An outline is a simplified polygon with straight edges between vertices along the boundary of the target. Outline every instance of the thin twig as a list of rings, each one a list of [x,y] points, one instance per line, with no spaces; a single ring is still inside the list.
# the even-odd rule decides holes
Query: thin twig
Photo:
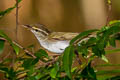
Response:
[[[11,52],[11,50],[7,55],[6,54],[4,58],[3,56],[3,58],[0,62],[0,63],[4,61],[4,60],[10,56]]]
[[[29,51],[17,43],[18,42],[13,41],[13,43],[23,50],[28,54],[32,56],[34,58],[36,58],[36,56],[34,56],[32,52]]]
[[[16,41],[18,41],[17,34],[18,36],[18,8],[19,10],[18,4],[18,0],[16,0]]]
[[[82,63],[82,61],[80,59],[79,54],[77,50],[73,51],[75,52],[77,58],[76,58],[80,66]]]
[[[30,55],[34,58],[36,58],[36,56],[34,56],[32,52],[29,51],[20,45],[16,42],[15,41],[11,41],[20,48],[25,52]],[[0,37],[1,41],[2,40],[8,41],[4,38]]]
[[[108,3],[108,13],[106,21],[106,25],[109,26],[109,23],[108,25],[110,18],[110,17],[112,10],[112,2],[110,3]]]

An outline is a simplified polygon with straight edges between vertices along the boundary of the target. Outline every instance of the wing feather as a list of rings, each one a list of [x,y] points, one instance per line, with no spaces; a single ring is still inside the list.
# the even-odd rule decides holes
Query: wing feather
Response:
[[[72,39],[80,33],[65,32],[54,32],[50,34],[49,37],[50,39],[57,40],[71,40]]]

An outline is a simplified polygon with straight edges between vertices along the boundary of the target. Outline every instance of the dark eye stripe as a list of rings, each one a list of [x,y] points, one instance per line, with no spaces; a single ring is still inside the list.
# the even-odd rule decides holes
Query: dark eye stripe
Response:
[[[45,36],[47,36],[47,33],[44,32],[37,29],[34,30],[37,32],[39,32]]]
[[[47,36],[47,34],[41,31],[38,31],[45,36]]]

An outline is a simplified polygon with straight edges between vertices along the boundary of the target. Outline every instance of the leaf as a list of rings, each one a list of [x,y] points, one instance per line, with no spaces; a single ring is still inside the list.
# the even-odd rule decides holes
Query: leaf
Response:
[[[34,58],[36,59],[32,60],[30,65],[34,65],[40,60],[38,58]]]
[[[120,76],[115,76],[113,77],[106,79],[108,80],[120,80]]]
[[[71,68],[73,59],[74,51],[74,47],[71,45],[67,47],[64,52],[63,59],[63,67],[65,71],[69,78],[71,78],[72,74],[71,76]]]
[[[14,50],[17,55],[19,54],[20,48],[16,45],[12,43],[12,46]]]
[[[5,41],[4,40],[0,40],[0,55],[3,51]]]
[[[104,48],[103,50],[101,50],[96,46],[92,46],[92,52],[96,55],[94,56],[103,57],[101,56],[105,54]]]
[[[95,37],[91,37],[87,42],[87,44],[86,42],[87,46],[94,45],[92,44],[96,43],[96,41],[97,41]]]
[[[0,32],[0,37],[5,38],[11,45],[12,41],[1,29]]]
[[[77,70],[77,67],[75,67],[71,69],[71,72],[75,72],[73,71]]]
[[[11,39],[1,30],[0,31],[0,37],[4,38],[10,43],[17,55],[19,54],[19,47],[13,43]]]
[[[120,20],[114,20],[112,21],[109,22],[110,25],[120,22]]]
[[[8,68],[6,67],[0,67],[0,72],[7,73],[8,72]]]
[[[109,62],[107,58],[106,59],[105,55],[102,55],[101,59],[108,63]]]
[[[34,66],[35,66],[35,64],[40,60],[38,58],[32,59],[34,58],[28,58],[30,59],[25,59],[22,65],[25,69],[29,69]]]
[[[15,8],[16,8],[16,3],[14,6],[9,8],[5,10],[0,12],[0,19],[4,16],[9,13]],[[18,4],[19,3],[23,0],[18,0]]]
[[[40,79],[42,74],[38,73],[35,77],[35,79],[39,80]]]
[[[109,40],[109,42],[112,47],[116,47],[115,39],[116,40],[114,37],[111,37]]]
[[[31,77],[31,75],[35,73],[35,69],[32,65],[32,68],[30,65],[29,70],[27,73],[27,76]]]
[[[50,73],[50,75],[52,78],[56,78],[57,72],[58,74],[59,67],[59,63],[57,61],[54,67],[53,67]]]
[[[8,73],[10,80],[15,80],[16,78],[16,73],[13,68],[10,68],[9,72],[8,70]]]
[[[112,25],[111,26],[104,34],[103,36],[107,38],[109,37],[107,36],[109,36],[116,33],[120,32],[120,22],[119,22],[117,23],[116,23]]]
[[[112,66],[110,67],[120,66],[120,64],[101,64],[94,67],[107,67],[110,66],[108,67]]]
[[[57,72],[55,68],[53,68],[50,73],[50,75],[53,79],[54,77],[55,79]]]
[[[107,78],[111,78],[113,76],[111,75],[99,75],[101,76],[97,76],[97,80],[112,80]]]
[[[42,49],[38,50],[35,54],[36,57],[41,58],[45,57],[48,58],[49,57],[46,51]]]
[[[22,65],[25,69],[29,69],[31,66],[31,62],[34,60],[30,58],[31,59],[25,59]]]
[[[90,33],[98,31],[98,29],[95,29],[91,30],[85,31],[81,33],[74,38],[70,41],[70,44],[73,44],[76,40],[84,37],[90,34]]]
[[[107,54],[120,52],[120,48],[117,49],[110,50],[106,50],[105,53]]]
[[[115,69],[117,70],[101,70],[96,72],[97,75],[103,75],[112,74],[116,74],[120,73],[120,69]]]
[[[0,12],[0,19],[4,16],[12,11],[15,7],[11,7],[5,10]]]
[[[97,80],[96,77],[96,73],[95,73],[93,68],[91,66],[91,61],[88,65],[88,66],[85,67],[81,73],[82,78],[86,78],[88,80]]]

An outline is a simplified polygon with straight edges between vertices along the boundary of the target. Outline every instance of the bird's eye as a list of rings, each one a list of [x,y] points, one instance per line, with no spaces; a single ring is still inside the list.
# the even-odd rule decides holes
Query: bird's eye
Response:
[[[36,32],[39,32],[37,31],[39,30],[35,29]]]

